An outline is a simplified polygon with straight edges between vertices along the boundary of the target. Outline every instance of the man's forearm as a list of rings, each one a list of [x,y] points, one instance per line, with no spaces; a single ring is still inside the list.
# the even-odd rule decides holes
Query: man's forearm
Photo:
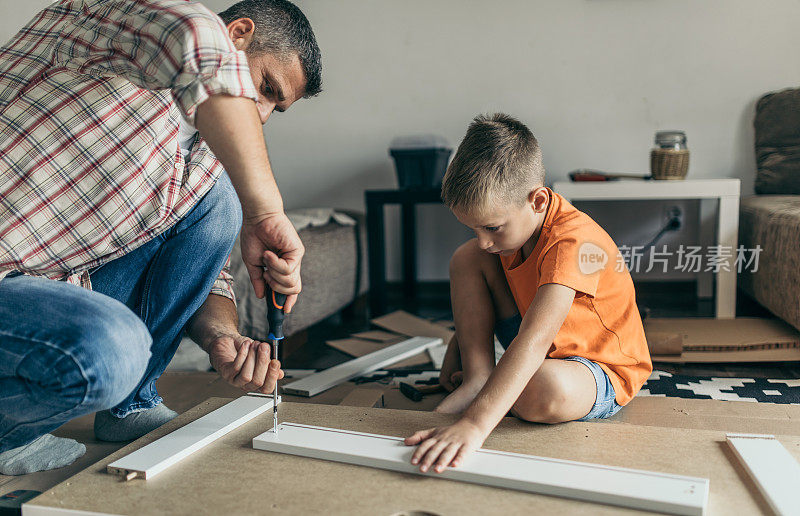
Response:
[[[238,331],[238,317],[234,303],[228,298],[220,295],[210,294],[202,305],[192,317],[187,325],[187,334],[207,352],[212,341],[221,335],[236,335]]]
[[[198,106],[195,121],[199,132],[226,170],[241,202],[245,221],[259,221],[267,215],[283,211],[283,203],[271,170],[256,105],[251,99],[226,95],[214,95]]]

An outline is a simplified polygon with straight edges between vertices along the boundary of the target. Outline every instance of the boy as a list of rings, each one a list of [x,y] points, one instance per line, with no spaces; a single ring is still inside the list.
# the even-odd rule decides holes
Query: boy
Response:
[[[475,231],[477,237],[456,250],[450,264],[451,294],[456,333],[448,347],[439,381],[452,393],[435,409],[440,412],[463,414],[455,424],[420,431],[405,440],[407,445],[419,445],[411,459],[423,472],[433,467],[436,472],[461,464],[467,454],[480,447],[490,432],[509,411],[521,420],[548,423],[611,417],[636,394],[653,370],[638,309],[632,280],[614,242],[598,224],[544,185],[543,159],[537,140],[525,125],[506,114],[475,117],[446,174],[442,186],[443,200],[461,222]],[[493,333],[507,350],[495,367]]]

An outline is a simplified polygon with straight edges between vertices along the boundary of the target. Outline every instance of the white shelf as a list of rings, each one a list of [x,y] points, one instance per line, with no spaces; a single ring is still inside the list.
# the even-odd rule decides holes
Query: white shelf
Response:
[[[558,181],[554,183],[552,189],[566,198],[572,200],[612,200],[635,199],[715,199],[724,196],[739,196],[741,188],[741,179],[722,179],[676,180],[622,180],[602,182],[582,182]]]

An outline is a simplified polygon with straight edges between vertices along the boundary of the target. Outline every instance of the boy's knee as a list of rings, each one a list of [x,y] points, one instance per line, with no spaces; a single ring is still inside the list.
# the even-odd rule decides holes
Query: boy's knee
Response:
[[[525,400],[520,399],[514,405],[511,410],[512,414],[520,419],[531,422],[550,424],[560,423],[564,421],[561,411],[561,403],[552,399],[537,398],[533,399]]]
[[[539,381],[532,380],[512,407],[511,413],[521,419],[532,422],[552,424],[565,421],[564,408],[568,402],[566,390],[558,386],[558,381],[550,382],[540,378]]]
[[[480,249],[477,239],[473,238],[458,247],[451,258],[449,268],[451,278],[455,275],[462,274],[469,271],[475,271],[480,270],[482,261],[491,256]]]

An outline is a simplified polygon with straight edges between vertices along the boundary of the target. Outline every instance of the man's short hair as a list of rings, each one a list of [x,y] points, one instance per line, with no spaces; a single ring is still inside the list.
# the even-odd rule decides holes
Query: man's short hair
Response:
[[[267,53],[286,58],[297,55],[303,69],[306,81],[304,98],[313,97],[321,92],[322,78],[321,53],[309,21],[299,8],[287,0],[243,0],[231,6],[219,15],[226,25],[237,19],[246,18],[253,20],[256,30],[246,52],[252,55]]]
[[[518,120],[506,114],[478,115],[470,125],[444,177],[442,188],[442,199],[450,209],[457,208],[470,212],[480,212],[494,205],[503,204],[519,206],[526,201],[529,192],[544,184],[545,172],[542,161],[542,154],[538,142],[530,130]]]

